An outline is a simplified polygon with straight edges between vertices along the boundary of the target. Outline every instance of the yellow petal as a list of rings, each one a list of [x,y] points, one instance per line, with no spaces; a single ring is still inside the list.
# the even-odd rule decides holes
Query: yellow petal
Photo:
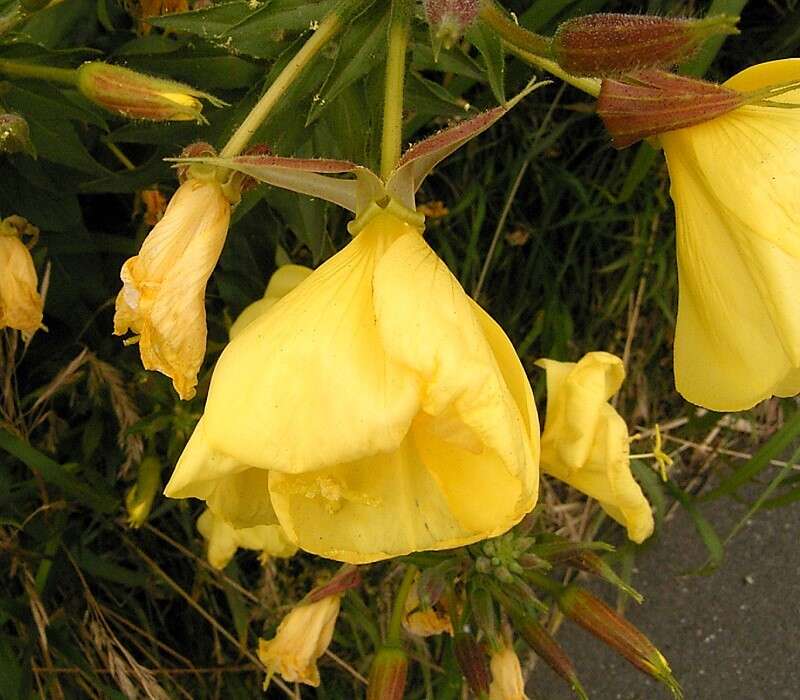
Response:
[[[410,371],[387,359],[376,327],[372,295],[373,266],[391,240],[414,229],[394,218],[388,225],[367,227],[346,247],[238,335],[223,352],[213,376],[205,414],[209,439],[217,448],[249,465],[292,473],[312,471],[396,448],[404,437],[418,406],[418,383]]]
[[[449,616],[439,612],[432,607],[422,609],[418,591],[419,574],[416,579],[407,596],[404,606],[404,614],[402,622],[404,629],[411,634],[423,637],[439,635],[445,632],[453,636],[453,629]]]
[[[542,359],[536,363],[546,369],[548,390],[547,414],[542,442],[541,470],[560,479],[597,500],[608,514],[627,528],[628,538],[640,543],[653,532],[653,519],[650,506],[630,472],[627,425],[607,401],[620,385],[624,372],[621,360],[607,353],[595,352],[588,354],[577,363],[564,363]]]
[[[301,604],[292,609],[280,624],[275,637],[270,640],[260,639],[258,654],[261,661],[271,672],[276,671],[288,682],[300,682],[317,687],[320,681],[316,660],[324,653],[331,641],[340,606],[340,595],[334,595],[309,604]]]
[[[30,252],[17,235],[4,235],[0,231],[0,329],[7,327],[19,330],[25,334],[32,334],[42,325],[43,301],[37,290],[37,275]]]
[[[138,255],[126,261],[120,274],[124,284],[117,300],[117,310],[114,322],[116,335],[130,330],[139,335],[139,348],[145,369],[157,370],[171,377],[176,390],[184,400],[194,395],[198,372],[205,354],[206,340],[205,287],[218,259],[224,243],[230,218],[230,205],[218,184],[190,179],[183,184],[174,195],[163,217],[146,238]]]
[[[490,666],[492,677],[489,694],[490,700],[526,700],[524,689],[524,680],[519,659],[511,646],[506,646],[491,655]]]
[[[677,388],[688,400],[715,410],[742,410],[774,394],[787,394],[800,384],[795,377],[800,367],[800,319],[794,301],[800,293],[800,199],[797,195],[797,183],[800,178],[800,152],[796,146],[800,132],[800,110],[750,105],[698,126],[664,134],[661,138],[669,167],[676,210],[679,277],[679,305],[675,344],[675,371]],[[800,79],[800,59],[788,59],[754,66],[729,80],[727,86],[748,91]],[[800,90],[775,98],[783,102],[800,103]]]

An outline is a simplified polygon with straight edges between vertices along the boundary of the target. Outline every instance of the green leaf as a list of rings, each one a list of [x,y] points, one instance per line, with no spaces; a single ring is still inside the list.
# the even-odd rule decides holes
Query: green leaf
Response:
[[[770,465],[771,460],[779,458],[782,453],[794,444],[800,433],[800,410],[797,410],[784,424],[782,428],[777,432],[746,462],[725,479],[714,489],[703,496],[701,500],[711,500],[722,496],[735,494],[741,487],[755,479],[760,473]]]
[[[664,483],[652,468],[645,463],[636,459],[631,459],[630,464],[631,470],[637,480],[641,485],[646,495],[648,500],[653,507],[656,526],[656,529],[660,529],[666,512],[666,500],[665,487]]]
[[[686,571],[681,575],[708,575],[714,572],[722,562],[724,557],[724,548],[722,542],[711,524],[701,513],[694,498],[670,480],[664,484],[671,495],[684,507],[692,521],[698,534],[708,550],[709,560],[698,569]]]
[[[386,42],[389,14],[388,6],[379,18],[375,12],[367,12],[357,19],[344,34],[329,74],[318,96],[316,96],[306,122],[307,126],[319,118],[320,114],[351,84],[368,73],[377,65],[383,63],[386,50]]]
[[[476,46],[483,59],[490,86],[495,97],[499,104],[505,104],[505,53],[500,39],[496,32],[480,20],[467,32],[467,39]]]
[[[260,58],[272,58],[282,50],[285,33],[306,30],[320,22],[335,4],[333,0],[318,2],[307,0],[270,0],[254,9],[250,0],[241,0],[236,2],[226,3],[184,13],[172,14],[149,20],[151,24],[169,30],[190,32],[228,51],[241,53]]]
[[[0,429],[0,448],[19,459],[31,469],[37,471],[47,483],[53,484],[85,505],[101,513],[112,513],[118,510],[120,504],[117,496],[100,483],[88,484],[72,475],[65,466],[57,463],[32,446],[3,429]]]

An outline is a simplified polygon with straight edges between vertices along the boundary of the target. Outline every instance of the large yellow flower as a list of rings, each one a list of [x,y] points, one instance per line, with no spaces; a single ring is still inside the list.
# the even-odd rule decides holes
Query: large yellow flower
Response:
[[[609,515],[627,528],[629,539],[639,543],[651,535],[654,525],[650,506],[630,471],[628,430],[625,422],[607,401],[619,390],[625,375],[622,361],[616,356],[603,352],[590,352],[576,364],[545,359],[536,362],[547,372],[547,413],[542,442],[541,467],[543,471],[560,479],[597,500]]]
[[[363,563],[417,551],[457,547],[505,532],[535,505],[538,487],[538,419],[527,377],[509,341],[497,324],[463,292],[459,284],[423,239],[413,214],[399,214],[392,204],[385,211],[374,207],[359,218],[360,230],[350,244],[239,333],[222,354],[212,380],[206,409],[166,489],[167,496],[205,498],[213,510],[238,527],[259,525],[272,508],[291,541],[307,551],[348,562]]]
[[[223,247],[230,219],[230,204],[219,183],[188,178],[179,188],[168,205],[164,216],[148,235],[138,255],[127,260],[122,267],[121,278],[124,284],[117,298],[114,322],[114,334],[123,334],[130,330],[137,334],[142,361],[145,368],[159,371],[172,378],[174,387],[183,400],[194,396],[198,372],[205,354],[206,338],[205,288]]]
[[[21,230],[27,227],[27,223],[19,217],[9,217],[0,222],[0,329],[8,327],[19,330],[26,335],[31,335],[41,326],[43,313],[43,301],[37,289],[37,275],[30,252],[20,238]]]
[[[690,401],[714,410],[742,410],[772,395],[789,396],[800,392],[800,186],[800,109],[775,108],[759,103],[738,108],[708,122],[660,135],[668,163],[677,218],[677,244],[680,291],[675,346],[675,374],[678,391]],[[800,80],[800,59],[789,59],[756,65],[732,77],[724,86],[744,93]],[[800,89],[775,98],[777,102],[800,104]]]

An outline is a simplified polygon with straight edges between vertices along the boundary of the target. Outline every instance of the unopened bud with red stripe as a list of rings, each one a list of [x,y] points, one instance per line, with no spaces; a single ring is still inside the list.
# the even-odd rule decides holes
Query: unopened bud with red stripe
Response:
[[[471,634],[459,632],[455,634],[453,642],[455,657],[470,690],[479,698],[488,697],[491,683],[491,675],[487,656],[484,650]]]
[[[366,700],[402,700],[405,688],[408,665],[408,656],[401,648],[385,646],[378,651],[372,663],[369,676]]]
[[[81,93],[93,102],[114,113],[129,118],[156,121],[192,121],[203,122],[201,97],[217,107],[225,104],[211,95],[179,82],[146,75],[124,67],[94,61],[82,64],[77,70],[77,86]]]
[[[560,25],[553,39],[553,52],[561,67],[575,75],[606,77],[646,68],[674,66],[692,56],[705,40],[714,35],[728,35],[738,33],[735,25],[739,18],[722,15],[699,20],[684,18],[609,13],[582,16],[571,19]]]

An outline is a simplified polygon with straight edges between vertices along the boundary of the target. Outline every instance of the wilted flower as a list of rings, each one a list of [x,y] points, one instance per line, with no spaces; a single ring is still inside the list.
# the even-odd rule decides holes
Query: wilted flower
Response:
[[[302,603],[293,608],[280,624],[275,637],[270,640],[259,639],[258,656],[270,672],[264,687],[269,684],[269,678],[275,671],[289,682],[298,682],[317,687],[320,682],[319,672],[315,663],[330,644],[340,607],[341,594],[335,594],[310,603]]]
[[[405,612],[402,623],[407,632],[414,635],[424,637],[437,635],[446,632],[453,636],[453,630],[449,615],[442,613],[433,606],[423,607],[420,598],[418,589],[419,576],[405,599]]]
[[[510,644],[503,644],[500,648],[492,653],[490,659],[490,667],[492,678],[489,693],[490,700],[526,700],[524,689],[525,685],[518,656]]]
[[[219,488],[238,495],[226,501],[224,517],[257,526],[258,503],[271,503],[289,539],[308,551],[357,564],[416,551],[451,548],[505,532],[533,507],[538,489],[538,421],[528,380],[510,342],[496,323],[472,301],[424,240],[411,212],[374,207],[352,242],[236,336],[223,353],[215,369],[205,413],[183,453],[165,493],[172,497],[214,498]],[[244,495],[231,481],[242,479],[262,484]]]
[[[620,387],[624,378],[623,362],[617,357],[606,352],[590,352],[576,364],[544,359],[537,362],[547,372],[547,415],[542,441],[541,466],[543,470],[596,499],[608,514],[627,528],[629,538],[640,543],[652,533],[654,524],[650,506],[630,472],[628,430],[624,421],[607,401]]]
[[[282,529],[278,524],[264,525],[248,528],[235,528],[207,508],[197,520],[197,529],[207,542],[207,559],[214,568],[223,569],[233,557],[238,548],[256,550],[262,552],[262,559],[270,557],[291,557],[298,549],[288,541]]]
[[[800,281],[800,203],[797,186],[800,169],[800,88],[774,99],[785,106],[769,106],[769,101],[743,106],[705,123],[662,134],[659,139],[665,153],[672,182],[671,193],[676,207],[679,299],[675,344],[675,371],[677,390],[688,400],[716,411],[743,410],[772,395],[791,396],[800,392],[800,316],[797,303]],[[750,67],[725,83],[725,87],[740,92],[756,92],[770,86],[800,82],[800,59],[786,59]]]
[[[0,221],[0,329],[8,327],[19,330],[25,335],[31,335],[41,326],[43,313],[43,301],[37,289],[37,275],[30,252],[21,239],[22,234],[37,235],[39,231],[20,216],[11,216]]]
[[[124,285],[117,298],[113,333],[120,335],[130,330],[137,335],[143,366],[149,370],[157,370],[172,378],[174,387],[182,399],[190,399],[194,395],[198,372],[205,354],[206,338],[205,288],[223,247],[230,219],[230,204],[218,182],[189,179],[180,186],[172,198],[162,219],[149,233],[138,254],[125,262],[120,275]]]

